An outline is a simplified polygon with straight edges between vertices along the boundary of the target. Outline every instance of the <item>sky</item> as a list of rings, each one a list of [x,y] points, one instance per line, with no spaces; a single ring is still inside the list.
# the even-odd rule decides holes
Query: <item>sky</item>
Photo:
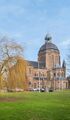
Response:
[[[27,60],[37,60],[37,57],[39,49],[44,43],[45,42],[44,39],[46,34],[49,33],[52,37],[52,42],[57,45],[61,53],[61,60],[66,59],[68,48],[68,47],[70,44],[70,0],[0,0],[0,36],[7,36],[13,40],[13,39],[23,46],[24,48],[24,55]]]

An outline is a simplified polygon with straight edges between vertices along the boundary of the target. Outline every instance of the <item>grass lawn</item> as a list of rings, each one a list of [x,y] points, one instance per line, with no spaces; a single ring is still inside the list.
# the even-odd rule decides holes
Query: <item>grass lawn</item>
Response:
[[[68,90],[59,92],[45,93],[31,92],[17,93],[0,93],[0,120],[70,120],[70,91]]]

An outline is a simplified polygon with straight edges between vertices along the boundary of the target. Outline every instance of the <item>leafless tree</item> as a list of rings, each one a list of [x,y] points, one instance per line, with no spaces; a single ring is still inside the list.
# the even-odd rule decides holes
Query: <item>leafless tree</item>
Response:
[[[0,39],[0,89],[3,89],[1,88],[6,87],[8,89],[9,88],[10,89],[14,89],[18,87],[16,84],[17,82],[16,81],[18,80],[16,76],[17,76],[19,71],[18,70],[19,70],[17,66],[17,72],[16,71],[16,65],[19,63],[18,58],[24,57],[23,56],[23,48],[20,46],[22,45],[20,45],[15,42],[13,41],[15,40],[10,40],[6,37],[4,37]],[[19,76],[20,80],[19,84],[21,84],[21,73]],[[23,58],[23,63],[26,65],[24,61],[24,60]],[[24,65],[23,64],[23,69],[25,69]],[[12,68],[14,71],[15,72],[12,72]],[[25,70],[23,74],[24,74],[25,77]],[[20,70],[21,72],[21,68],[20,66]],[[22,85],[23,87],[23,84]]]

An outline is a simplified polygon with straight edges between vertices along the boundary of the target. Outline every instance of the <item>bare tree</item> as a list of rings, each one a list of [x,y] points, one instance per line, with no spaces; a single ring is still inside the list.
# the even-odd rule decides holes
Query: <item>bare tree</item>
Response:
[[[70,76],[70,54],[69,55],[68,53],[66,62],[67,64],[67,75]]]
[[[15,71],[18,70],[19,70],[17,66],[17,69],[16,69],[16,65],[19,64],[18,58],[21,58],[23,55],[23,47],[22,49],[21,45],[17,44],[18,43],[11,41],[13,40],[9,40],[5,37],[4,37],[0,39],[0,64],[1,62],[0,69],[0,89],[2,89],[5,85],[7,89],[14,89],[18,87],[17,84],[18,80],[17,82],[18,79],[17,80],[18,71]],[[20,79],[19,80],[19,84],[18,82],[19,86],[21,83],[22,87],[23,85],[21,82],[21,73],[18,78]],[[23,74],[25,77],[26,72],[25,74],[25,68],[23,65],[23,70],[24,70]],[[26,67],[25,61],[24,63],[24,59],[23,58],[23,62],[25,65]],[[21,68],[20,66],[20,70],[21,72]],[[14,72],[12,72],[13,69]],[[21,85],[20,88],[22,88]]]

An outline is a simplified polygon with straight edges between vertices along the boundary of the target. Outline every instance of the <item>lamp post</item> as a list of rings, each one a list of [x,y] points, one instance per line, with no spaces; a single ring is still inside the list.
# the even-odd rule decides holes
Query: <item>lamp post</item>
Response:
[[[60,84],[61,80],[60,79],[61,79],[59,75],[59,90],[60,92]]]
[[[53,82],[53,88],[55,92],[56,84],[56,80],[55,82],[56,78],[56,72],[54,73]]]
[[[39,83],[39,93],[40,91],[40,76],[39,71],[40,67],[39,62],[38,60],[38,71]]]
[[[55,76],[54,78],[54,92],[55,90]]]
[[[63,78],[62,80],[62,91],[63,89]]]

